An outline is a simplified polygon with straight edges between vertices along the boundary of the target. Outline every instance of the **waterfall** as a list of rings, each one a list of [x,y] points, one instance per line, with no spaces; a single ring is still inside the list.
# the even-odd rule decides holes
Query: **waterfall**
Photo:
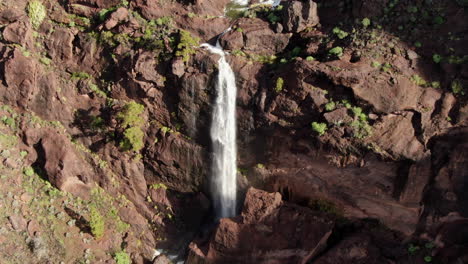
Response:
[[[236,145],[236,101],[237,91],[234,74],[229,64],[226,60],[224,52],[217,41],[216,46],[205,44],[201,45],[206,48],[212,53],[220,55],[218,62],[218,73],[216,87],[217,94],[213,111],[212,120],[212,125],[210,131],[213,147],[213,154],[211,182],[211,189],[213,197],[215,212],[219,218],[236,216],[236,193],[237,189],[236,182],[236,176],[237,172],[236,161],[237,150]]]

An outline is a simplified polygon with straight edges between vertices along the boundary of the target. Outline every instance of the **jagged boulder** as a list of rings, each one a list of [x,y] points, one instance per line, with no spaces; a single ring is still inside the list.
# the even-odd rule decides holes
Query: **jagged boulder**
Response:
[[[298,32],[302,31],[307,28],[315,26],[319,23],[319,19],[317,9],[317,4],[311,0],[309,0],[304,2],[300,1],[288,1],[284,3],[283,24],[284,28],[289,32]]]
[[[244,205],[244,209],[241,216],[229,219],[222,219],[206,245],[191,243],[188,263],[305,263],[320,253],[324,249],[327,240],[331,233],[333,222],[323,218],[309,209],[291,204],[282,202],[279,193],[271,193],[251,188],[247,193]]]
[[[35,130],[31,129],[25,132],[26,140],[27,144],[35,147],[37,154],[37,158],[36,165],[43,168],[49,181],[60,190],[69,192],[82,198],[89,198],[90,191],[93,186],[95,175],[93,168],[81,157],[71,144],[69,140],[63,135],[52,129]]]
[[[288,44],[291,34],[289,33],[277,33],[270,28],[269,23],[260,19],[251,19],[241,18],[236,24],[238,29],[230,31],[221,37],[220,42],[224,49],[229,50],[242,50],[246,53],[260,55],[274,55],[284,50]]]

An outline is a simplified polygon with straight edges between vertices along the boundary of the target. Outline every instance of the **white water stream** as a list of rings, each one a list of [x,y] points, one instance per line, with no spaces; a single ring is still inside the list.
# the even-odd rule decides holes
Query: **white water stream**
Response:
[[[220,56],[218,63],[218,73],[216,87],[216,98],[212,118],[212,125],[210,131],[213,147],[213,154],[211,184],[215,212],[218,218],[229,217],[235,216],[236,212],[236,195],[237,189],[236,176],[237,172],[236,161],[237,150],[236,145],[236,102],[237,90],[235,80],[235,76],[229,64],[226,60],[224,52],[218,42],[215,46],[205,44],[201,45],[211,52]]]

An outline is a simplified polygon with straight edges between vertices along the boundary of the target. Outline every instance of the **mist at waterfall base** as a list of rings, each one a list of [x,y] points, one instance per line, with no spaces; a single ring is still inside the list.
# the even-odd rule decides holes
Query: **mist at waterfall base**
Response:
[[[216,217],[220,218],[236,216],[236,195],[237,189],[236,176],[237,172],[236,161],[237,150],[236,145],[236,102],[237,90],[235,80],[235,76],[228,62],[226,60],[225,55],[218,42],[216,46],[205,44],[201,45],[212,53],[219,55],[218,66],[218,73],[216,85],[216,99],[213,107],[212,124],[210,132],[213,148],[213,153],[211,173],[211,190]]]

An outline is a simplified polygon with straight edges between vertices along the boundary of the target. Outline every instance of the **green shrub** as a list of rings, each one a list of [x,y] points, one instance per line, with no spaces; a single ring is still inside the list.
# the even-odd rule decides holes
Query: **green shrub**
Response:
[[[190,55],[194,54],[197,52],[193,49],[198,46],[199,46],[199,38],[195,37],[192,37],[190,33],[189,32],[184,30],[180,30],[179,33],[179,43],[177,46],[176,56],[178,56],[182,57],[184,62],[186,62],[190,59]]]
[[[362,20],[361,22],[364,27],[366,27],[370,26],[371,23],[370,19],[366,17],[367,18],[362,19]]]
[[[33,168],[31,167],[27,167],[23,169],[23,174],[29,177],[33,175],[35,174],[33,173],[35,173]]]
[[[456,79],[457,80],[452,81],[451,86],[452,92],[455,94],[462,94],[463,96],[464,92],[463,86],[460,80]]]
[[[116,252],[113,257],[116,263],[117,264],[131,264],[131,260],[129,255],[124,251],[122,250],[123,251]]]
[[[381,65],[379,62],[375,61],[374,60],[371,64],[372,67],[375,68],[379,68]]]
[[[27,12],[31,22],[32,26],[37,29],[41,24],[46,16],[46,10],[44,6],[40,1],[36,0],[33,0],[28,3],[27,8]]]
[[[434,54],[432,58],[435,63],[440,63],[442,59],[441,55],[437,54]]]
[[[283,78],[279,77],[280,78],[277,78],[275,89],[276,92],[278,93],[282,91],[284,85],[284,81]]]
[[[96,207],[92,206],[90,210],[90,218],[89,222],[91,230],[92,235],[97,239],[99,239],[103,237],[105,230],[105,224],[103,216],[101,215]]]
[[[333,111],[336,107],[336,103],[332,101],[328,102],[325,106],[325,110],[328,111]]]
[[[144,133],[140,127],[129,127],[131,128],[127,128],[124,132],[124,137],[122,141],[120,142],[120,146],[123,150],[127,151],[129,150],[138,151],[142,149],[144,145],[143,139],[144,137]]]
[[[307,56],[306,59],[306,61],[313,61],[316,59],[312,56]]]
[[[329,50],[329,54],[337,56],[337,57],[341,57],[343,54],[343,48],[338,46],[339,47],[335,47]]]
[[[312,122],[312,124],[311,125],[313,130],[319,134],[319,136],[320,136],[324,135],[327,129],[327,125],[324,123]]]
[[[418,75],[417,76],[416,74],[411,76],[411,79],[416,85],[423,86],[427,84],[425,80]]]
[[[346,32],[337,27],[336,26],[333,30],[333,32],[339,39],[343,39],[347,37],[349,34]]]
[[[144,111],[144,106],[134,101],[130,101],[132,102],[126,104],[123,108],[118,114],[117,117],[121,122],[121,126],[124,128],[134,126],[141,126],[143,123],[143,119],[141,115]]]
[[[271,23],[275,23],[280,21],[281,20],[279,16],[278,18],[277,14],[276,16],[275,13],[270,13],[267,17],[267,18],[270,22]]]

